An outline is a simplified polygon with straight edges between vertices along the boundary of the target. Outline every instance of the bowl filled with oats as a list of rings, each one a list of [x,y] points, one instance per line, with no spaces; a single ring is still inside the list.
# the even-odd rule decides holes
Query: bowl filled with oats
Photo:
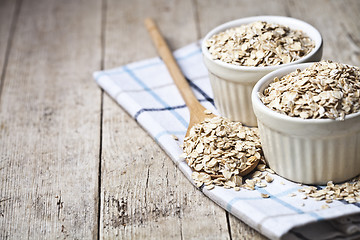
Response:
[[[360,174],[360,68],[330,61],[321,61],[321,62],[297,64],[277,70],[263,77],[253,88],[252,97],[253,108],[258,121],[259,132],[265,158],[271,169],[287,179],[306,184],[323,184],[329,181],[340,182],[350,179]]]
[[[202,44],[202,50],[204,63],[208,70],[211,84],[214,95],[215,104],[221,115],[234,121],[239,121],[248,126],[257,126],[256,118],[253,112],[251,102],[251,92],[253,87],[259,79],[268,73],[275,70],[288,65],[306,62],[319,61],[322,55],[322,37],[318,30],[309,24],[297,19],[279,16],[255,16],[236,20],[220,25],[209,32],[205,37]]]

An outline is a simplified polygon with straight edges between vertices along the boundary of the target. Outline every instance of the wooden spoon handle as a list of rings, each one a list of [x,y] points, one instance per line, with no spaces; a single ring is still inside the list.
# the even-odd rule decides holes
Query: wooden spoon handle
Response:
[[[191,89],[187,81],[181,71],[168,46],[166,42],[162,36],[154,21],[150,18],[146,18],[144,22],[147,29],[156,47],[158,52],[166,66],[175,83],[178,88],[187,106],[191,113],[194,109],[203,108],[202,106],[196,98]]]

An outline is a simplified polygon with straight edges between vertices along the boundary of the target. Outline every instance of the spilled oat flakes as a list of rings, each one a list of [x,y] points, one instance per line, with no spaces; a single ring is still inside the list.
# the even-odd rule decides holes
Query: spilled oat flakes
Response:
[[[314,186],[305,186],[298,191],[304,193],[306,197],[313,198],[318,201],[325,201],[326,203],[330,203],[335,200],[344,200],[349,203],[353,203],[360,202],[360,178],[359,176],[351,180],[341,184],[335,184],[330,180],[324,188],[320,189]]]

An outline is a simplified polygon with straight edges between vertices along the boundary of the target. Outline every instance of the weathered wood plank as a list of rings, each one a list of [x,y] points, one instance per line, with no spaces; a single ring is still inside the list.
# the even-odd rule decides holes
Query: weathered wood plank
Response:
[[[336,1],[332,1],[324,0],[316,1],[306,0],[304,1],[291,1],[287,2],[288,6],[292,9],[291,16],[297,18],[301,19],[313,25],[321,32],[324,42],[323,55],[323,59],[327,59],[332,60],[343,62],[348,62],[345,56],[349,55],[349,50],[348,41],[344,32],[343,22],[349,21],[351,19],[346,17],[342,19],[344,16],[336,5]],[[341,5],[347,6],[346,9],[349,9],[349,1],[340,1]]]
[[[3,0],[5,1],[0,1],[0,34],[1,38],[0,45],[0,96],[1,94],[1,87],[4,71],[6,56],[7,55],[9,54],[8,50],[9,46],[9,38],[11,35],[11,29],[14,29],[15,25],[14,26],[14,21],[16,21],[16,12],[15,12],[17,2],[19,5],[18,1],[8,0]]]
[[[292,15],[297,18],[303,19],[318,28],[321,33],[324,40],[324,44],[323,59],[326,59],[360,66],[360,40],[359,36],[360,32],[360,22],[354,19],[359,19],[360,9],[360,2],[356,0],[332,1],[327,0],[317,1],[305,0],[307,1],[295,1],[291,2],[290,6],[293,10]],[[321,14],[319,13],[319,9],[321,9]],[[310,5],[312,6],[311,8],[307,7]]]
[[[106,96],[104,103],[104,111],[103,144],[102,187],[101,232],[101,237],[105,239],[112,239],[116,237],[123,239],[133,238],[138,239],[188,239],[200,239],[205,238],[224,239],[228,238],[225,216],[222,210],[194,188],[164,153],[130,117],[120,109],[114,110],[119,107]]]
[[[100,123],[100,91],[92,81],[91,72],[100,67],[101,0],[79,1],[53,1],[43,0],[37,1],[23,0],[9,58],[0,105],[0,151],[1,155],[0,166],[0,239],[52,239],[59,238],[82,239],[96,238],[97,232],[98,167],[99,157]]]
[[[246,17],[262,15],[288,15],[289,10],[282,0],[265,1],[263,0],[227,0],[221,1],[221,5],[217,0],[196,0],[196,3],[198,11],[198,18],[200,24],[198,28],[200,32],[201,37],[203,37],[213,28],[228,21]]]
[[[340,15],[338,19],[334,19],[331,21],[337,21],[337,24],[342,27],[342,36],[343,44],[338,47],[341,53],[340,58],[337,60],[340,61],[358,66],[360,66],[360,22],[356,20],[359,19],[360,13],[360,1],[354,0],[349,0],[342,2],[332,0],[330,4],[333,4],[333,8],[336,13]],[[342,48],[347,49],[343,53]]]
[[[106,94],[104,98],[103,121],[103,133],[101,189],[102,195],[101,222],[100,230],[102,238],[109,239],[116,237],[123,239],[135,238],[135,239],[229,239],[226,218],[224,211],[193,187],[173,163],[152,139],[115,103]],[[160,0],[148,1],[137,0],[130,3],[123,1],[108,1],[106,20],[105,68],[110,68],[138,60],[157,56],[156,51],[143,24],[143,19],[148,16],[154,18],[173,49],[183,46],[196,40],[197,36],[193,15],[194,11],[191,1],[164,1]]]

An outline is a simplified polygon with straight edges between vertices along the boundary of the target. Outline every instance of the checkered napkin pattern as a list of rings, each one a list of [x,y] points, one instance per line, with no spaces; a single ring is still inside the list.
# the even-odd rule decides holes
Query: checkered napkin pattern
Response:
[[[273,174],[274,181],[265,188],[257,188],[253,191],[244,189],[237,191],[216,186],[212,191],[202,188],[198,189],[223,208],[255,229],[271,239],[360,239],[360,204],[349,204],[344,201],[335,201],[329,204],[330,208],[323,209],[324,202],[311,199],[304,200],[298,190],[301,186]],[[102,71],[98,71],[93,74],[97,84],[131,115],[167,153],[177,166],[192,183],[191,175],[192,171],[180,156],[182,152],[181,146],[189,121],[189,112],[182,98],[166,68],[160,58],[153,58],[132,63],[113,69]],[[203,64],[201,50],[198,41],[174,52],[175,57],[198,100],[207,108],[217,113],[209,80],[207,70]],[[262,198],[260,194],[268,194],[270,198]],[[174,136],[178,136],[178,140],[174,140]]]

